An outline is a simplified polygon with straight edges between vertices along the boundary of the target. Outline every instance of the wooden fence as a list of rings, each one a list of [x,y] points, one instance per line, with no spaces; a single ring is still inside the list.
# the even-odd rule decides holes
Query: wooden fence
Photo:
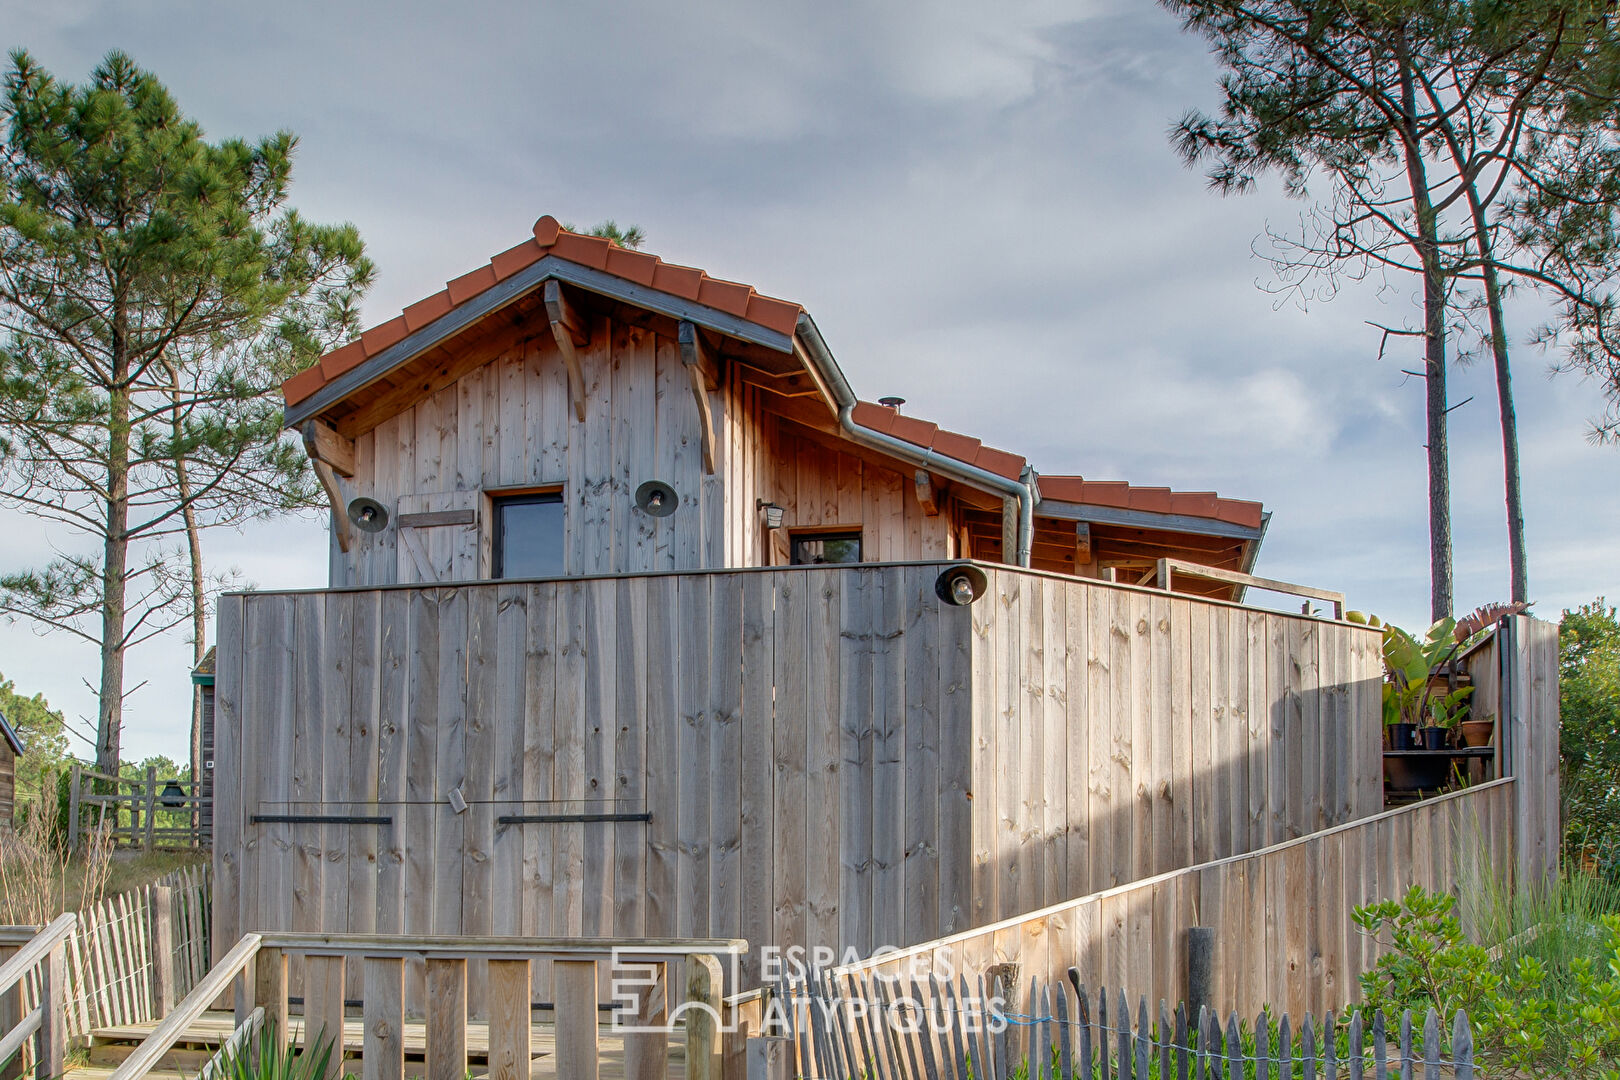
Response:
[[[834,969],[834,975],[867,974],[905,977],[1012,970],[1050,985],[1064,979],[1072,966],[1091,984],[1111,985],[1153,1000],[1181,1001],[1187,999],[1186,940],[1189,926],[1213,927],[1217,944],[1211,999],[1246,1015],[1268,1007],[1297,1016],[1345,1009],[1356,1001],[1359,975],[1374,964],[1382,946],[1353,926],[1353,908],[1398,895],[1414,884],[1443,892],[1482,888],[1491,875],[1512,880],[1517,780],[1509,777],[1256,851],[1158,876],[968,932]]]
[[[636,940],[251,934],[242,937],[112,1074],[110,1080],[141,1080],[216,999],[236,986],[236,1039],[262,1027],[282,1048],[295,1036],[289,1009],[289,957],[301,957],[307,975],[297,1038],[304,1052],[319,1048],[346,1031],[346,1007],[352,996],[363,998],[358,1023],[367,1080],[403,1080],[405,1073],[405,971],[408,958],[424,964],[434,1004],[425,1017],[425,1080],[466,1080],[468,1072],[469,966],[487,964],[490,993],[488,1024],[488,1077],[492,1080],[529,1080],[534,1053],[531,1007],[533,970],[543,963],[555,972],[553,1075],[570,1080],[596,1080],[601,1065],[598,982],[610,970],[635,973],[638,988],[620,1016],[624,1076],[644,1079],[679,1076],[689,1080],[721,1080],[726,1050],[727,1009],[721,993],[722,960],[747,950],[743,940]],[[325,1080],[343,1075],[343,1054],[332,1054]],[[678,1032],[684,1044],[678,1057],[671,1055],[670,1037]],[[346,975],[352,964],[362,972],[357,984]],[[677,989],[672,969],[678,966],[685,976]]]
[[[37,932],[32,928],[0,926],[0,1023],[0,1074],[9,1078],[20,1075],[22,1067],[30,1064],[38,1080],[57,1080],[62,1074],[68,1042],[65,1029],[66,952],[78,919],[71,913],[65,913]]]
[[[1207,1008],[1190,1018],[1184,1005],[1171,1012],[1161,1000],[1156,1016],[1141,997],[1133,1016],[1125,993],[1088,992],[1073,968],[1068,978],[1048,983],[1033,980],[1014,1005],[1002,985],[966,977],[890,983],[867,976],[823,976],[793,985],[777,1013],[789,1034],[752,1039],[749,1052],[758,1065],[748,1080],[909,1080],[925,1076],[935,1080],[1123,1080],[1193,1076],[1199,1080],[1294,1080],[1412,1077],[1418,1068],[1424,1077],[1472,1078],[1475,1067],[1472,1029],[1463,1011],[1444,1021],[1432,1009],[1417,1019],[1408,1010],[1390,1025],[1382,1014],[1292,1018],[1262,1012],[1249,1025],[1232,1012],[1223,1023]]]
[[[1352,625],[1111,584],[986,565],[987,592],[969,608],[942,603],[934,588],[944,563],[787,568],[222,597],[216,684],[216,950],[228,949],[243,931],[486,935],[726,936],[767,944],[871,950],[919,942],[1161,872],[1245,851],[1375,812],[1380,807],[1377,633]],[[425,985],[419,968],[407,975],[410,1008],[421,1009]]]
[[[86,1044],[92,1031],[105,1027],[142,1023],[162,1018],[175,1000],[189,992],[209,969],[210,886],[206,867],[182,869],[151,885],[108,897],[76,915],[74,928],[63,940],[63,1035],[69,1046]],[[44,987],[35,974],[23,982],[23,998],[28,1010],[39,1006]]]
[[[159,778],[155,767],[148,767],[142,779],[118,777],[91,769],[75,761],[70,771],[69,847],[76,850],[80,843],[81,819],[87,815],[96,828],[105,829],[115,846],[138,848],[197,849],[209,846],[212,830],[204,828],[201,815],[211,804],[212,799],[199,793],[199,781]]]

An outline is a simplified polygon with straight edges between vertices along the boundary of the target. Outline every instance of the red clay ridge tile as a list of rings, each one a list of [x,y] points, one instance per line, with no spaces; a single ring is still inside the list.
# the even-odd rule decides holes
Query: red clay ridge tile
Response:
[[[973,462],[978,467],[1011,479],[1019,479],[1026,461],[1023,457],[990,447],[981,447]]]
[[[1172,504],[1171,492],[1168,488],[1158,487],[1148,487],[1136,488],[1132,487],[1130,495],[1130,508],[1149,512],[1170,513]]]
[[[1085,481],[1079,502],[1095,505],[1108,506],[1125,509],[1131,506],[1131,490],[1128,484],[1120,482]]]
[[[294,375],[283,382],[282,387],[285,403],[290,406],[302,401],[309,397],[324,385],[326,381],[318,363]]]
[[[1216,517],[1218,500],[1215,492],[1175,492],[1172,497],[1172,505],[1176,514],[1210,518]]]
[[[484,291],[496,283],[494,270],[486,264],[447,283],[447,290],[452,304],[459,305]]]
[[[539,260],[544,253],[539,245],[531,240],[519,244],[493,257],[490,263],[497,281],[503,280]]]
[[[1263,507],[1261,503],[1246,500],[1220,499],[1217,514],[1218,519],[1232,523],[1258,529],[1263,525]]]
[[[978,440],[958,433],[941,430],[934,440],[932,448],[944,455],[966,463],[973,463],[982,445]]]
[[[603,238],[591,237],[564,231],[559,233],[551,252],[561,258],[604,271],[611,243]]]
[[[605,268],[607,272],[644,286],[652,286],[659,260],[654,256],[615,246],[609,249]]]
[[[655,269],[652,286],[659,291],[696,301],[704,278],[703,271],[693,268],[661,262]]]
[[[395,318],[362,333],[361,341],[367,357],[373,356],[406,337],[409,331],[404,316],[396,316]]]
[[[441,291],[404,309],[403,315],[408,329],[413,333],[451,311],[454,306],[447,290]]]
[[[1081,503],[1086,482],[1081,477],[1048,475],[1040,476],[1040,487],[1043,498],[1061,502]]]
[[[922,447],[931,447],[939,430],[937,425],[912,417],[895,414],[891,434]]]
[[[550,247],[555,243],[561,230],[560,225],[556,218],[548,214],[538,219],[533,227],[533,233],[536,243],[542,248]]]
[[[797,321],[802,310],[800,305],[760,295],[756,293],[750,299],[745,318],[749,321],[789,336],[795,333]]]
[[[851,415],[856,424],[887,434],[891,432],[896,415],[894,411],[883,406],[865,402],[857,402]]]
[[[330,381],[362,362],[368,355],[364,348],[363,339],[357,339],[323,356],[318,364],[307,370],[318,371],[323,381]]]
[[[698,302],[739,317],[745,317],[753,291],[749,286],[713,278],[705,277],[699,291]]]

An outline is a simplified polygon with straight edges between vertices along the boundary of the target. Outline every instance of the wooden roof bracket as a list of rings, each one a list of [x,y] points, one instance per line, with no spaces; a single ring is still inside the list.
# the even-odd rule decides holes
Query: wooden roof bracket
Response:
[[[941,493],[933,476],[927,469],[920,469],[916,471],[914,480],[917,499],[924,514],[931,517],[938,516],[940,512]]]
[[[552,332],[566,365],[571,398],[577,421],[585,420],[585,388],[581,364],[575,348],[589,344],[589,332],[557,279],[545,281],[543,292],[544,302]]]
[[[333,529],[342,552],[348,553],[353,539],[353,530],[347,514],[347,499],[340,477],[352,479],[355,469],[355,444],[324,421],[311,418],[301,426],[302,439],[313,470],[326,495],[332,514]]]
[[[696,325],[687,319],[679,323],[678,336],[681,357],[689,376],[700,423],[702,456],[705,473],[712,476],[715,472],[715,434],[708,390],[718,384],[718,375],[712,355],[704,343]]]

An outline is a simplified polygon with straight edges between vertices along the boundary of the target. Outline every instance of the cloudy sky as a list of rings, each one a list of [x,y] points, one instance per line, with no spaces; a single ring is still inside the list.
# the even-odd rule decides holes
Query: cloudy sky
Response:
[[[1409,323],[1416,312],[1405,282],[1349,287],[1330,303],[1301,304],[1263,290],[1271,271],[1251,253],[1257,233],[1290,227],[1303,208],[1272,191],[1222,200],[1176,161],[1164,132],[1186,107],[1213,105],[1216,73],[1202,46],[1148,0],[1071,0],[1067,3],[391,3],[0,2],[0,41],[28,49],[55,74],[79,81],[108,49],[122,48],[159,75],[212,136],[256,136],[284,127],[301,136],[293,201],[311,218],[356,222],[381,270],[367,316],[376,323],[524,237],[543,212],[583,225],[611,217],[646,229],[647,250],[806,304],[862,396],[904,395],[908,411],[1027,455],[1039,469],[1261,499],[1274,514],[1259,572],[1347,592],[1352,605],[1412,624],[1426,623],[1428,582],[1421,384],[1400,374],[1413,364],[1409,343],[1378,360],[1378,335],[1365,322]],[[1552,357],[1522,345],[1516,354],[1532,588],[1543,616],[1603,593],[1620,599],[1620,450],[1589,446],[1584,423],[1601,408],[1593,386],[1545,375]],[[1507,596],[1499,433],[1488,367],[1456,371],[1452,436],[1458,608]],[[147,646],[133,659],[125,752],[182,754],[188,717],[187,644],[181,637]],[[324,525],[296,520],[209,539],[211,557],[265,588],[324,583]],[[92,650],[0,624],[0,672],[77,716],[94,716]],[[5,520],[0,569],[42,561],[52,540],[26,520]],[[1538,317],[1528,300],[1514,313],[1521,342]]]

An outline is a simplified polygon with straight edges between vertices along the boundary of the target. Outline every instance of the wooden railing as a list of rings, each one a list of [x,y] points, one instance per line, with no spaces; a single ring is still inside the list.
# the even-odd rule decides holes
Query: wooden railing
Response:
[[[1332,606],[1334,619],[1343,620],[1345,611],[1345,596],[1339,592],[1259,577],[1245,573],[1207,566],[1184,560],[1161,558],[1137,584],[1144,587],[1155,587],[1169,591],[1176,576],[1216,582],[1323,601]]]
[[[304,1054],[333,1043],[327,1077],[342,1075],[346,1001],[361,997],[362,1055],[366,1080],[403,1080],[405,1073],[404,973],[407,959],[425,960],[430,1005],[426,1017],[425,1080],[464,1080],[467,1074],[468,964],[488,965],[488,1077],[492,1080],[528,1080],[532,1056],[531,965],[548,960],[554,970],[555,1074],[572,1079],[597,1077],[600,1060],[598,1005],[599,974],[605,964],[634,965],[636,993],[618,998],[626,1077],[666,1076],[670,1034],[680,1029],[684,1038],[684,1076],[693,1080],[717,1080],[721,1076],[726,1005],[721,996],[723,975],[719,957],[743,954],[748,944],[741,940],[649,940],[438,937],[248,933],[236,944],[114,1073],[109,1080],[138,1080],[152,1071],[178,1039],[223,994],[235,990],[237,1026],[232,1042],[241,1046],[262,1025],[279,1053],[292,1043],[288,988],[289,957],[301,958],[305,985],[300,1040]],[[670,966],[678,962],[685,970],[684,989],[675,1008],[669,1008]],[[355,962],[362,973],[361,987],[346,986],[346,968]]]
[[[0,1069],[7,1075],[16,1075],[9,1063],[28,1047],[30,1039],[34,1039],[34,1068],[38,1080],[53,1080],[63,1074],[67,1041],[64,1012],[66,984],[66,945],[77,925],[77,917],[71,912],[58,917],[36,934],[30,928],[0,927],[0,952],[15,950],[0,966]],[[25,1016],[18,1004],[24,999],[25,982],[33,981],[37,1003]]]

